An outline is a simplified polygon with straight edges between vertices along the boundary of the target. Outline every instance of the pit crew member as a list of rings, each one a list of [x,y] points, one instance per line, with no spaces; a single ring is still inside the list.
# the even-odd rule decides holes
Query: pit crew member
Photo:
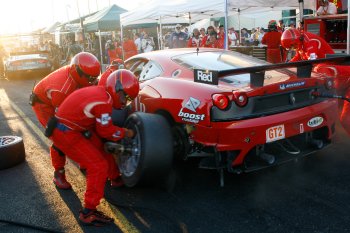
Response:
[[[282,62],[282,56],[280,48],[281,42],[281,37],[282,33],[278,31],[277,30],[277,24],[275,20],[270,20],[268,26],[268,32],[263,35],[261,43],[267,45],[267,61],[273,63],[278,63]]]
[[[105,86],[94,86],[81,89],[74,92],[62,103],[55,115],[58,121],[57,125],[53,132],[52,139],[55,144],[71,159],[86,168],[86,190],[84,198],[84,209],[80,211],[79,220],[84,224],[99,226],[112,222],[114,220],[95,210],[104,194],[104,189],[107,178],[111,181],[111,187],[119,187],[123,184],[119,170],[112,155],[104,151],[102,138],[113,141],[118,141],[125,137],[133,137],[134,131],[113,125],[111,117],[112,108],[119,109],[124,108],[128,100],[134,99],[138,95],[139,89],[139,84],[137,79],[132,72],[123,69],[112,72],[108,78]]]
[[[63,101],[66,97],[79,88],[89,86],[95,84],[97,78],[100,73],[100,63],[94,55],[85,52],[81,52],[73,57],[71,64],[63,67],[50,74],[44,78],[35,86],[30,98],[33,110],[40,123],[43,127],[47,127],[49,120],[55,115],[55,110]],[[50,148],[50,153],[52,165],[54,168],[54,177],[53,181],[58,188],[63,189],[70,189],[71,187],[70,183],[66,180],[64,167],[66,162],[65,154],[59,150],[57,146],[53,145]],[[50,132],[46,132],[47,136],[49,136]]]
[[[124,65],[123,60],[118,58],[119,59],[114,59],[103,74],[100,77],[98,83],[98,85],[105,86],[107,79],[111,73],[123,67]]]
[[[333,50],[327,42],[322,38],[316,35],[309,32],[304,32],[294,28],[291,28],[284,31],[281,38],[281,44],[286,50],[290,50],[295,49],[296,53],[294,57],[289,61],[292,62],[306,60],[310,60],[324,58],[326,54],[334,54]]]
[[[320,58],[325,58],[327,54],[334,54],[334,51],[326,41],[318,36],[308,32],[301,33],[298,29],[288,29],[283,33],[281,42],[283,46],[287,49],[291,49],[296,48],[296,55],[290,61],[310,60]],[[323,73],[331,77],[335,78],[335,83],[338,94],[343,95],[348,98],[350,97],[349,80],[350,74],[350,66],[346,66],[329,64],[321,64],[315,67],[315,71],[318,72]],[[343,107],[340,113],[340,121],[343,127],[347,132],[350,136],[350,105],[348,101],[344,101]]]

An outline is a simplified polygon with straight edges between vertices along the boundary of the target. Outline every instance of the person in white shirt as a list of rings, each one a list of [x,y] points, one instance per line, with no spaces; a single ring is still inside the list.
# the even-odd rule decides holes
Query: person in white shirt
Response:
[[[231,47],[236,45],[237,44],[238,36],[235,31],[233,27],[231,28],[229,28],[228,31],[229,32],[228,35],[232,42],[230,46]]]
[[[142,46],[143,53],[144,52],[149,52],[154,50],[155,43],[154,42],[153,37],[149,37],[147,33],[145,31],[143,38],[141,42]]]
[[[143,52],[142,49],[142,45],[141,41],[142,39],[139,33],[137,33],[135,34],[135,38],[134,42],[137,48],[138,54],[142,53]]]
[[[336,5],[328,0],[319,0],[319,7],[317,11],[317,15],[330,15],[337,14],[337,9]]]

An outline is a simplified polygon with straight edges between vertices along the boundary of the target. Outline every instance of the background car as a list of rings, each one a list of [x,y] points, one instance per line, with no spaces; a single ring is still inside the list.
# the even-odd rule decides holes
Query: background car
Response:
[[[330,143],[335,130],[337,103],[335,99],[320,98],[314,93],[334,93],[333,80],[317,73],[311,72],[311,63],[273,65],[258,59],[238,53],[224,50],[200,48],[198,52],[194,49],[173,49],[140,54],[128,59],[125,63],[126,68],[132,71],[138,77],[140,84],[140,92],[138,97],[132,102],[133,110],[161,115],[166,119],[172,130],[175,160],[183,160],[200,157],[199,168],[217,169],[220,173],[220,184],[224,183],[223,175],[225,171],[236,173],[255,171],[262,168],[279,164],[308,155],[321,149]],[[122,174],[140,174],[131,170],[141,166],[144,159],[128,157],[136,166],[121,166]],[[290,68],[286,66],[295,66]]]
[[[31,52],[24,52],[10,53],[9,57],[5,60],[4,65],[4,71],[6,79],[21,78],[25,78],[29,75],[41,75],[43,76],[48,74],[54,70],[53,66],[50,61],[48,57],[48,52],[33,51]]]

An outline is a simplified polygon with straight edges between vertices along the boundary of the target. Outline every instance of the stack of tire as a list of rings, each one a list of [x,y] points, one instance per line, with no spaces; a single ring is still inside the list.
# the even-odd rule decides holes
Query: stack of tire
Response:
[[[24,161],[25,159],[25,152],[23,140],[21,137],[15,136],[0,136],[0,170],[12,167]]]

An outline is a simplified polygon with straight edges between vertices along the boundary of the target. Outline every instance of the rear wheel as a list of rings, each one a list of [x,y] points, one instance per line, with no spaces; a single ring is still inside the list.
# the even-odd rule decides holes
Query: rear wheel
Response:
[[[133,139],[124,139],[123,143],[126,149],[124,153],[118,157],[118,163],[125,185],[129,187],[132,187],[138,184],[151,183],[158,183],[166,178],[172,166],[173,158],[173,140],[170,126],[164,117],[153,114],[136,112],[130,115],[126,121],[125,127],[133,130],[137,133]]]
[[[24,144],[22,138],[17,136],[0,136],[0,170],[12,167],[24,161],[25,157],[25,153]]]

